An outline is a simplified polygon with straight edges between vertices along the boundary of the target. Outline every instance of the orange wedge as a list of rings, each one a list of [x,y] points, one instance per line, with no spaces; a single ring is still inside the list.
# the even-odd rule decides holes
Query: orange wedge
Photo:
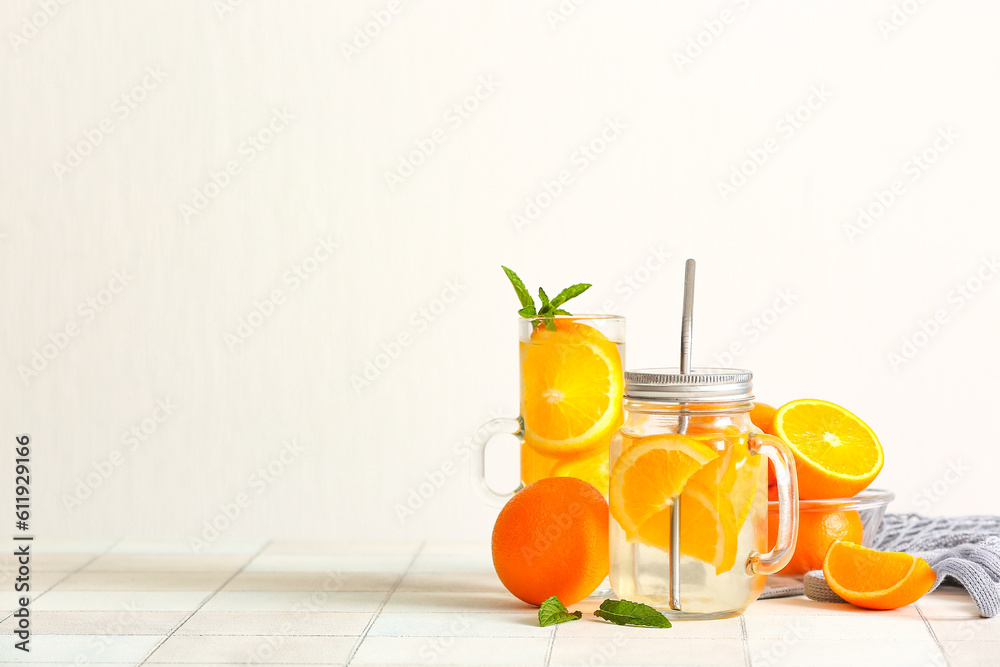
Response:
[[[786,404],[779,408],[774,418],[774,430],[791,448],[795,459],[800,499],[816,499],[850,497],[865,489],[876,478],[884,463],[883,451],[875,434],[862,420],[844,408],[830,402],[812,399],[801,399]]]
[[[932,588],[937,577],[926,561],[905,553],[893,552],[881,552],[845,541],[837,541],[831,546],[824,559],[823,570],[826,581],[832,590],[845,600],[857,606],[872,609],[894,609],[914,603]]]
[[[566,476],[578,478],[591,484],[606,498],[608,497],[609,481],[609,452],[608,448],[602,448],[596,454],[580,458],[565,460],[556,465],[552,472],[552,477],[561,477]]]
[[[556,320],[557,331],[551,331],[539,326],[533,333],[530,342],[521,346],[522,372],[522,414],[524,419],[526,444],[543,454],[555,457],[574,456],[604,444],[622,422],[621,402],[623,383],[622,363],[616,345],[593,327],[570,320]]]
[[[663,526],[665,521],[669,537],[669,514],[673,496],[679,495],[692,475],[708,463],[718,458],[719,454],[712,448],[682,435],[665,434],[639,438],[619,455],[610,473],[609,502],[611,514],[625,532],[628,539],[663,548],[669,547],[669,538],[664,542]]]

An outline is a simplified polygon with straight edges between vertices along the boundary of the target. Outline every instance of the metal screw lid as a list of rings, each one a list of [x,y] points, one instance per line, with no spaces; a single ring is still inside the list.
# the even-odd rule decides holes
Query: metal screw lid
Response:
[[[655,401],[683,403],[737,401],[748,401],[753,399],[752,388],[753,372],[742,369],[712,368],[692,368],[689,373],[681,374],[679,368],[659,368],[628,371],[624,374],[625,381],[624,394],[626,398]]]

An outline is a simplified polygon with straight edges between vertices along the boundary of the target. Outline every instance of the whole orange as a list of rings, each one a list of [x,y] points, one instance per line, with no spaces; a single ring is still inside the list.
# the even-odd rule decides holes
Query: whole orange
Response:
[[[812,570],[822,569],[825,556],[831,545],[838,540],[861,544],[863,535],[863,527],[859,514],[855,511],[807,511],[800,512],[798,538],[792,560],[778,573],[785,575],[800,575]],[[776,540],[777,528],[777,514],[769,513],[769,533],[768,540],[769,548],[773,547]]]
[[[609,511],[607,502],[598,490],[590,484],[572,476],[538,480],[520,491],[501,509],[492,534],[492,553],[495,569],[502,583],[513,595],[530,604],[539,605],[547,598],[556,595],[564,605],[574,604],[591,594],[609,573]]]
[[[755,402],[749,416],[752,423],[759,428],[766,434],[774,435],[773,424],[774,419],[777,409],[771,405],[764,403]],[[768,462],[768,487],[776,485],[776,480],[772,465]]]
[[[752,423],[763,431],[764,433],[774,435],[773,426],[774,417],[778,409],[766,403],[755,402],[749,416]]]

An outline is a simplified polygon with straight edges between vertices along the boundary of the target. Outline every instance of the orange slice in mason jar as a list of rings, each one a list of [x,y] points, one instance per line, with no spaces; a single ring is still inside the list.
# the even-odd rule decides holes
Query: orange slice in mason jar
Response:
[[[740,532],[751,511],[760,475],[761,458],[750,456],[746,443],[747,437],[734,427],[720,432],[717,437],[724,439],[725,452],[692,476],[681,495],[681,553],[714,565],[717,575],[729,571],[734,566]]]
[[[736,529],[737,533],[741,530],[751,511],[761,477],[761,468],[764,463],[762,456],[751,456],[746,447],[736,448],[729,467],[724,476],[720,490],[731,498],[736,516]]]
[[[575,456],[606,443],[622,422],[621,400],[623,385],[622,363],[616,345],[595,328],[574,321],[556,320],[557,331],[550,331],[540,326],[532,334],[530,344],[522,345],[523,409],[526,443],[538,452],[551,457]]]
[[[732,500],[717,487],[712,488],[706,487],[692,479],[688,483],[680,496],[681,508],[681,524],[680,545],[681,553],[707,563],[715,567],[717,575],[732,570],[736,560],[738,531],[735,512]]]
[[[717,488],[720,494],[730,498],[736,515],[736,530],[740,531],[751,510],[759,480],[762,461],[760,456],[751,456],[747,447],[748,436],[733,425],[728,425],[714,434],[699,434],[692,437],[707,444],[714,443],[716,448],[725,447],[725,452],[719,458],[694,475],[692,479],[709,489]]]
[[[714,449],[685,436],[674,434],[664,434],[639,438],[617,458],[610,474],[609,505],[612,516],[626,533],[627,539],[662,548],[669,547],[670,511],[673,497],[679,495],[693,475],[720,455]]]

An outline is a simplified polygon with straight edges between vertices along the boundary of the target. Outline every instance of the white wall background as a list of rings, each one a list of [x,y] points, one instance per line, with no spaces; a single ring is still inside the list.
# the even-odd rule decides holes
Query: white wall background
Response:
[[[481,505],[467,482],[462,442],[491,414],[516,410],[515,298],[498,265],[512,265],[532,287],[593,282],[573,312],[609,309],[628,317],[628,367],[675,361],[683,260],[699,259],[695,360],[714,365],[734,342],[744,347],[731,363],[754,370],[758,397],[773,403],[815,396],[844,404],[868,421],[880,436],[888,459],[878,484],[899,494],[892,508],[936,514],[1000,512],[998,403],[1000,281],[987,263],[998,258],[1000,7],[995,3],[840,2],[585,2],[553,27],[558,2],[406,2],[369,44],[348,59],[343,48],[389,2],[242,2],[227,12],[223,1],[56,3],[4,0],[0,14],[0,307],[0,433],[4,439],[0,500],[12,497],[13,437],[27,431],[33,438],[34,529],[39,535],[190,537],[243,493],[248,501],[224,536],[486,538],[496,511]],[[571,183],[520,231],[511,218],[565,169]],[[440,127],[435,151],[393,190],[384,176]],[[350,380],[402,333],[412,342],[359,392]],[[846,227],[898,178],[898,194],[883,215],[852,239]],[[717,185],[772,139],[768,160],[725,200]],[[241,345],[225,341],[275,289],[284,299]],[[414,514],[400,519],[395,508],[435,470],[446,480]],[[593,162],[577,154],[611,119],[624,128]],[[459,124],[448,111],[476,91],[481,76],[497,84]],[[338,247],[297,285],[291,276],[324,238]],[[259,151],[242,142],[266,129],[276,109],[293,117]],[[422,317],[451,281],[461,294],[430,320]],[[793,294],[793,305],[774,320],[768,310],[782,289]],[[920,350],[895,368],[889,357],[915,336]],[[681,68],[674,55],[699,38],[706,46]],[[214,197],[197,214],[184,216],[198,189]],[[240,169],[223,188],[211,185],[230,160]],[[916,333],[938,310],[944,321],[929,338]],[[150,420],[159,400],[176,406],[161,424]],[[800,109],[816,88],[831,94],[811,111]],[[927,150],[936,160],[922,171],[907,163]],[[117,271],[129,282],[119,293],[103,292]],[[287,439],[304,450],[275,464]],[[782,119],[797,110],[805,120],[791,133]],[[653,252],[669,256],[655,271],[643,268]],[[270,464],[281,473],[265,480],[256,472]]]

